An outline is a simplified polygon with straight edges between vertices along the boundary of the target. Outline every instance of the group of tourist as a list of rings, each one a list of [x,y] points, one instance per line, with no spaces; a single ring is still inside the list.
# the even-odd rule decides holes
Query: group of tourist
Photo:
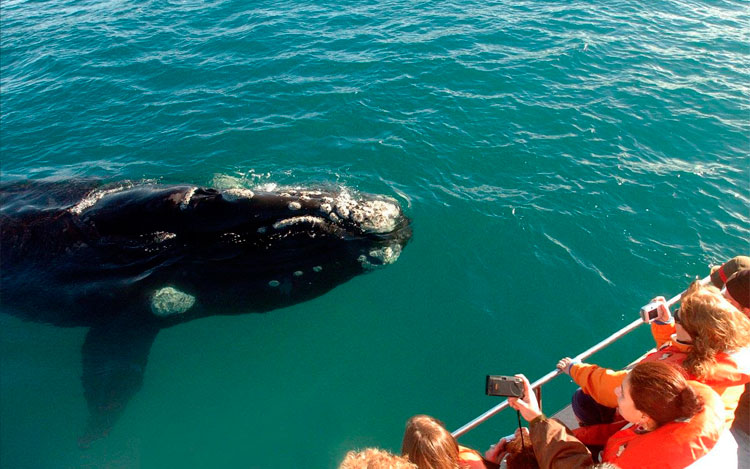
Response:
[[[556,419],[547,418],[541,411],[527,379],[522,375],[525,391],[522,398],[509,398],[509,404],[529,422],[529,429],[519,429],[512,438],[503,438],[483,455],[472,449],[461,446],[440,421],[425,415],[414,416],[407,421],[400,456],[375,448],[349,452],[339,467],[345,469],[415,468],[420,469],[464,468],[471,469],[579,468],[662,469],[737,467],[737,445],[730,429],[748,434],[750,384],[750,257],[739,256],[712,270],[709,284],[694,281],[682,296],[680,308],[672,312],[663,297],[654,298],[659,314],[650,326],[658,349],[627,370],[613,370],[564,358],[556,365],[581,388],[573,395],[572,408],[580,426],[572,430]]]

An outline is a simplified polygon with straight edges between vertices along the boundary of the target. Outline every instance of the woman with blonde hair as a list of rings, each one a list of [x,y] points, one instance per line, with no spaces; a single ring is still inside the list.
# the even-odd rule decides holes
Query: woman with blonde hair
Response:
[[[453,436],[445,428],[441,421],[426,415],[417,415],[410,418],[407,422],[402,444],[402,456],[406,457],[420,469],[486,469],[480,454],[473,450],[459,445]]]
[[[686,378],[708,385],[720,396],[725,405],[727,425],[731,425],[737,405],[746,383],[750,382],[750,320],[727,301],[716,287],[694,281],[682,297],[681,306],[672,317],[663,297],[654,298],[659,304],[659,316],[651,326],[658,349],[644,358],[642,362],[660,361],[678,367]],[[628,371],[616,371],[589,364],[575,362],[568,357],[558,362],[558,368],[571,376],[581,388],[573,397],[573,410],[583,426],[612,421],[617,402],[614,390],[621,385]]]
[[[698,379],[709,376],[720,354],[727,351],[738,351],[750,346],[750,320],[724,297],[715,286],[702,286],[696,280],[688,289],[679,310],[675,312],[674,330],[676,335],[679,326],[690,337],[692,346],[683,364],[684,368]],[[669,310],[664,307],[665,313],[662,322],[669,322]]]

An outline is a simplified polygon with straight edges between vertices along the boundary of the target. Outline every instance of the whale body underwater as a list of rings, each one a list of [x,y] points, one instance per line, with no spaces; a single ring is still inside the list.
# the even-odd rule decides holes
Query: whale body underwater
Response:
[[[277,191],[221,190],[194,186],[123,182],[112,184],[86,180],[82,181],[24,181],[0,185],[0,297],[4,312],[26,320],[66,327],[89,327],[82,349],[82,382],[89,413],[81,443],[82,447],[108,433],[132,396],[140,389],[151,345],[160,329],[207,316],[266,312],[318,297],[355,276],[395,262],[412,236],[410,222],[394,198],[352,192],[347,189],[281,189]]]

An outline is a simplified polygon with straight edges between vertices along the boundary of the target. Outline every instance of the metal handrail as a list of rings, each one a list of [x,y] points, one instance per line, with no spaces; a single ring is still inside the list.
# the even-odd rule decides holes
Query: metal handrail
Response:
[[[632,322],[590,348],[576,356],[574,359],[583,360],[618,340],[625,335],[636,329],[639,325],[644,324],[643,319],[639,318]],[[479,416],[453,432],[454,438],[458,438],[487,420],[510,405],[507,399]],[[540,393],[542,385],[550,381],[562,373],[559,369],[551,371],[531,384],[531,389]],[[683,291],[667,301],[667,305],[671,307],[680,300],[685,291]],[[700,283],[705,284],[710,281],[710,275],[702,279]]]

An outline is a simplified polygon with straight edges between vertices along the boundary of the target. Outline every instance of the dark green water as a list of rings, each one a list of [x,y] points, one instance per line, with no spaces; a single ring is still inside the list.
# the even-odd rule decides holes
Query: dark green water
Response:
[[[498,402],[483,395],[484,375],[523,372],[533,379],[549,371],[561,356],[576,354],[634,319],[639,307],[656,294],[675,294],[711,264],[750,250],[750,14],[744,1],[482,2],[372,2],[25,1],[10,0],[0,6],[0,154],[3,180],[93,177],[232,186],[336,184],[397,197],[413,220],[414,238],[395,265],[354,280],[313,301],[263,315],[207,318],[161,332],[154,344],[142,388],[108,438],[81,452],[75,443],[85,424],[86,408],[80,381],[83,329],[61,329],[0,315],[0,465],[10,468],[83,467],[335,467],[347,450],[372,445],[398,450],[405,420],[415,413],[434,414],[454,430]],[[651,344],[644,328],[593,359],[611,367],[622,366]],[[507,413],[469,433],[460,441],[483,449],[513,429],[515,416]],[[573,386],[562,377],[545,392],[545,409],[552,410],[567,402]]]

